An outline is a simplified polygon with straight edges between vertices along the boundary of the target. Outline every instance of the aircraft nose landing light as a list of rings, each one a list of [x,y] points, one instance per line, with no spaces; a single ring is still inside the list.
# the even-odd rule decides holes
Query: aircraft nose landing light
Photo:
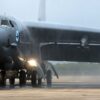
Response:
[[[36,67],[38,66],[36,65],[38,65],[36,60],[34,59],[29,60],[27,61],[29,65],[29,66]]]

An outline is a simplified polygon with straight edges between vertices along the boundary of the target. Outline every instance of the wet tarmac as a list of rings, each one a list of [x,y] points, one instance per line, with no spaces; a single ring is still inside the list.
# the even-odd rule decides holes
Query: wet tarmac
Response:
[[[44,82],[41,87],[38,87],[38,86],[34,87],[31,86],[31,83],[27,83],[26,86],[24,86],[24,88],[50,88],[50,89],[100,89],[100,83],[86,83],[86,82],[67,82],[67,83],[66,82],[53,82],[52,85],[48,87]],[[14,87],[16,89],[18,88],[18,89],[22,87],[19,86],[19,84],[15,84],[15,87]],[[1,88],[1,89],[13,89],[8,85],[5,88]],[[23,88],[23,87],[22,88]]]
[[[62,79],[58,80],[52,80],[54,81],[52,85],[52,87],[47,87],[46,83],[44,81],[42,87],[33,87],[29,84],[31,83],[29,81],[26,86],[21,88],[19,87],[18,82],[17,80],[15,87],[16,88],[10,88],[8,83],[7,86],[5,88],[1,88],[0,91],[0,100],[100,100],[100,84],[98,78],[99,80],[99,76],[95,81],[95,77],[94,80],[92,78],[94,77],[89,78],[85,78],[84,81],[81,77],[80,80],[72,80],[71,76],[70,78],[67,77],[67,82],[65,78],[66,78],[66,77],[62,77]]]

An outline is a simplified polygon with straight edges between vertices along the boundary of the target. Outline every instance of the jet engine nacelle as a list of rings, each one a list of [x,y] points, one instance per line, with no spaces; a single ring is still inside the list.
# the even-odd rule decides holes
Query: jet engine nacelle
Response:
[[[82,43],[80,43],[82,47],[87,47],[88,43],[88,36],[84,36],[80,39],[82,40],[80,42]]]

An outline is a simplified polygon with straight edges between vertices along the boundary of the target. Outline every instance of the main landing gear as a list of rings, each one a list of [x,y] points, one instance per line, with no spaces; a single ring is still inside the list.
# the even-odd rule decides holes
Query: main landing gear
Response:
[[[35,86],[36,88],[37,82],[36,84],[37,76],[37,71],[33,70],[35,71],[32,71],[31,79],[31,83],[33,87]]]
[[[26,85],[26,72],[23,70],[21,70],[19,76],[19,83],[21,87]]]
[[[1,71],[0,74],[0,87],[5,87],[6,85],[5,72],[6,71]]]

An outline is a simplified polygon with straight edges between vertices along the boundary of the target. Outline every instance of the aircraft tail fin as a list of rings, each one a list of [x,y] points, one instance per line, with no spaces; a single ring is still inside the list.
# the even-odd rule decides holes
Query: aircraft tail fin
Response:
[[[46,0],[40,0],[39,10],[39,14],[38,19],[40,21],[45,21],[46,19]]]

